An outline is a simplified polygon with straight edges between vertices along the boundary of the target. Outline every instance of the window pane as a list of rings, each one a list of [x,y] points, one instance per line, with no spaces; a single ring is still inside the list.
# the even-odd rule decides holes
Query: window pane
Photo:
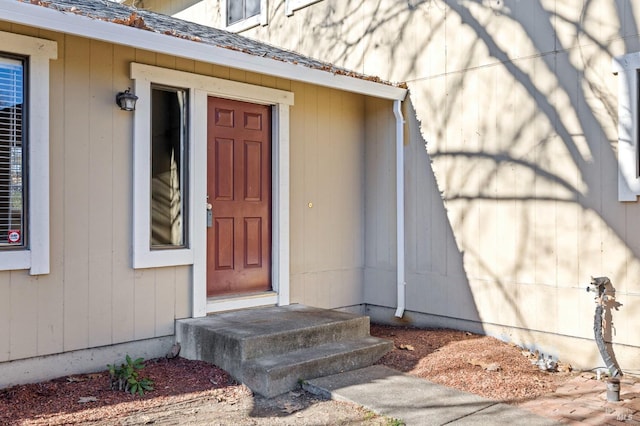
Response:
[[[240,21],[260,14],[261,8],[261,0],[227,0],[227,25],[230,25]]]
[[[152,87],[152,110],[151,185],[151,247],[156,248],[182,246],[186,246],[185,217],[185,195],[186,170],[184,166],[186,145],[187,123],[186,90],[161,87]]]
[[[25,242],[24,227],[25,220],[24,213],[23,166],[23,101],[24,63],[20,60],[0,57],[0,247],[23,247]]]
[[[260,14],[260,1],[262,0],[245,0],[245,19],[256,15]]]
[[[227,0],[227,26],[240,21],[244,19],[244,14],[243,16],[244,9],[243,4],[243,0]]]

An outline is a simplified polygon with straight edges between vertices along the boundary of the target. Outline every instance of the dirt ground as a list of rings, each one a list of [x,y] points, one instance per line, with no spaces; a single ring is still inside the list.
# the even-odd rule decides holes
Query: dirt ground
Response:
[[[223,371],[207,363],[176,358],[149,360],[140,375],[154,381],[154,390],[142,396],[133,396],[124,392],[110,390],[108,372],[58,378],[48,382],[18,386],[0,390],[0,425],[56,425],[71,424],[94,425],[138,425],[145,424],[180,425],[190,424],[241,425],[394,425],[393,419],[382,417],[356,405],[322,399],[299,389],[272,399],[254,396],[248,388],[235,382]],[[493,399],[514,403],[530,400],[552,392],[572,374],[543,372],[529,360],[531,355],[522,349],[491,338],[454,330],[429,330],[371,325],[371,335],[394,340],[395,349],[380,360],[380,364],[445,385]]]

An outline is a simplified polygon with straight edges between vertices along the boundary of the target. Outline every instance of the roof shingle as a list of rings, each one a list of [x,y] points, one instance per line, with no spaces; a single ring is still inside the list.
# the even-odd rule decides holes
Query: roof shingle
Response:
[[[349,70],[290,51],[223,30],[181,20],[173,17],[135,8],[107,0],[29,0],[32,4],[57,10],[64,13],[72,13],[94,19],[132,27],[165,35],[169,37],[177,37],[197,43],[203,43],[213,46],[242,52],[246,54],[263,57],[337,74],[393,86],[401,86],[384,81],[377,77],[369,76]]]

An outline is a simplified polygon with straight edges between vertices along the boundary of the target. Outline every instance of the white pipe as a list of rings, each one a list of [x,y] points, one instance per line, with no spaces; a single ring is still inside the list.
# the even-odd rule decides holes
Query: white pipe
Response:
[[[394,100],[393,110],[396,121],[396,190],[397,234],[397,309],[394,317],[402,318],[404,314],[406,298],[405,295],[405,243],[404,202],[404,121],[401,109],[402,100]]]

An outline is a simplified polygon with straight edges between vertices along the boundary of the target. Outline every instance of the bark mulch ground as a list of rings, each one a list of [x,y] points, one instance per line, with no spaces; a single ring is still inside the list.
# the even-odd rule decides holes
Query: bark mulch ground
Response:
[[[154,380],[154,390],[142,396],[111,390],[108,372],[65,377],[46,382],[0,389],[0,425],[51,425],[74,424],[100,425],[161,424],[286,425],[350,424],[383,425],[393,423],[392,419],[384,418],[352,404],[324,400],[301,390],[287,393],[272,400],[253,395],[249,389],[237,383],[224,371],[207,363],[176,358],[146,361],[140,376]],[[521,403],[550,393],[574,376],[569,373],[551,373],[542,371],[530,361],[531,355],[522,349],[493,338],[454,330],[432,330],[372,325],[371,335],[394,340],[395,349],[381,359],[380,364],[448,386],[497,400]]]

